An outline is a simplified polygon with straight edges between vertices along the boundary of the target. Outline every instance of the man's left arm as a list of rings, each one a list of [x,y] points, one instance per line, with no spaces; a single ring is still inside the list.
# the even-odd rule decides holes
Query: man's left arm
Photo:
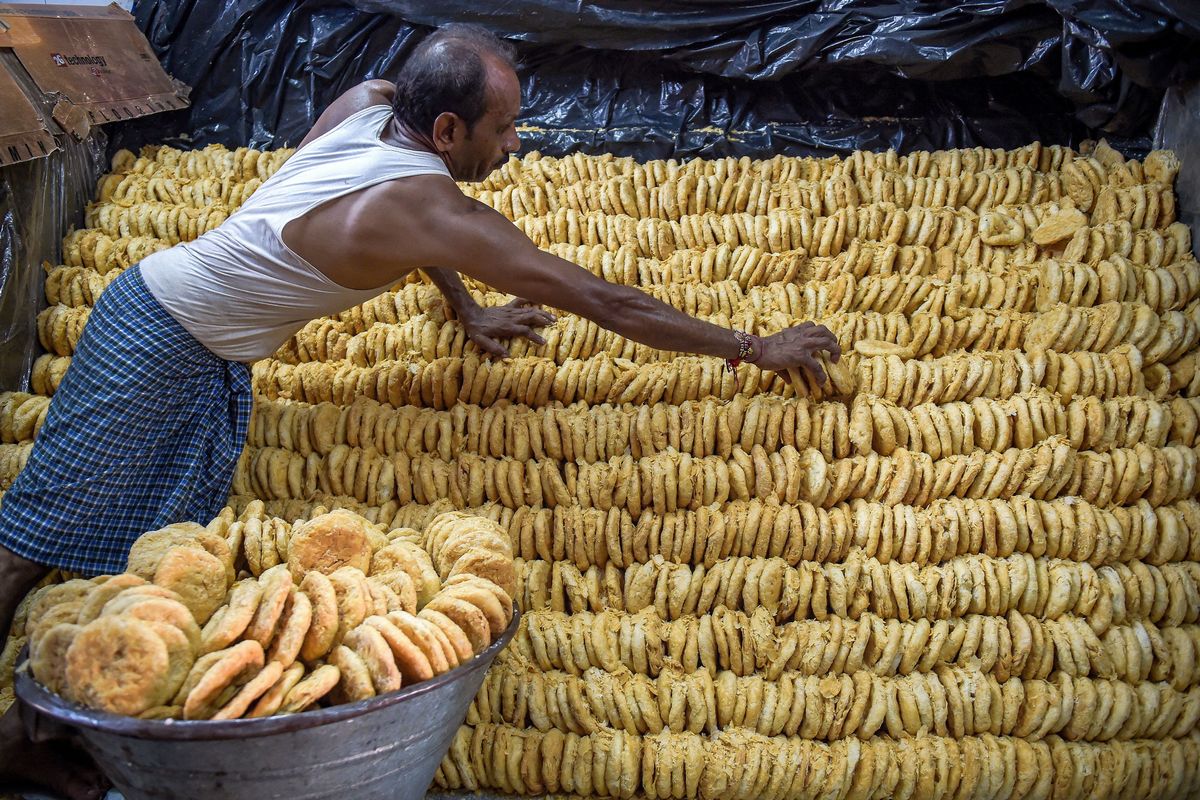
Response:
[[[555,317],[529,301],[518,298],[501,307],[485,308],[477,304],[467,290],[458,273],[452,269],[428,267],[421,269],[440,290],[453,310],[469,339],[485,352],[506,359],[510,353],[498,340],[525,337],[538,344],[545,344],[544,340],[532,329],[551,324],[555,321]]]

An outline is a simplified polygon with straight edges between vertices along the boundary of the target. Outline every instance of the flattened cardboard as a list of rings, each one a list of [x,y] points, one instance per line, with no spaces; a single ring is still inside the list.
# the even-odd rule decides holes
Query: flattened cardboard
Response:
[[[39,157],[54,148],[51,128],[84,138],[93,125],[139,117],[188,106],[188,88],[165,73],[149,45],[127,12],[115,6],[37,6],[0,3],[0,49],[10,49],[16,58],[0,65],[0,150],[0,164]],[[22,84],[29,93],[35,89],[43,95],[32,99],[21,90]],[[31,129],[30,114],[37,123]],[[9,69],[22,75],[8,74]]]
[[[3,112],[0,116],[0,166],[42,157],[57,149],[54,139],[47,129],[43,121],[15,80],[7,71],[0,67],[0,108]]]

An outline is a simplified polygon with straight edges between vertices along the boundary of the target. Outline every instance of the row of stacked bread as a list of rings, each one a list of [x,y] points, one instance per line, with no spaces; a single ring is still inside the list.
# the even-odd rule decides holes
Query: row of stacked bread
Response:
[[[1147,351],[1148,362],[1173,361],[1196,344],[1194,299],[1200,291],[1200,274],[1193,260],[1157,270],[1140,270],[1127,260],[1117,259],[1100,269],[1048,260],[1025,272],[996,276],[975,275],[949,281],[934,277],[840,278],[833,281],[775,282],[743,291],[733,280],[699,285],[666,283],[655,293],[684,310],[723,324],[754,324],[766,333],[783,327],[794,317],[816,317],[838,334],[891,343],[895,353],[916,356],[1002,349],[1109,350],[1126,342]],[[345,358],[362,367],[397,358],[413,350],[427,359],[463,356],[467,348],[460,329],[441,315],[429,287],[410,285],[393,297],[380,298],[395,303],[404,323],[319,320],[306,326],[280,355],[291,364]],[[47,284],[49,295],[60,301],[39,316],[39,334],[46,348],[61,357],[71,354],[89,313],[85,298],[93,301],[106,284],[98,277],[93,285],[84,282],[86,268],[52,269]],[[554,330],[545,345],[521,344],[513,356],[550,356],[556,363],[603,354],[645,362],[666,360],[668,355],[601,329],[588,320],[576,318]],[[498,304],[504,298],[491,294],[477,298],[485,306]],[[1059,311],[1054,323],[1037,324],[1042,313]]]
[[[919,765],[890,780],[868,760],[901,762],[917,743],[997,756],[968,786],[1009,786],[1017,763],[1042,764],[1068,788],[1115,780],[1126,790],[1154,769],[1107,739],[1185,737],[1145,758],[1179,759],[1194,747],[1195,453],[1196,265],[1170,189],[1177,165],[1165,154],[1127,163],[1103,147],[1087,159],[1057,147],[853,158],[637,164],[610,158],[515,159],[472,192],[511,217],[539,243],[612,280],[640,287],[689,312],[763,332],[816,316],[861,350],[848,355],[843,385],[800,399],[791,381],[743,367],[736,380],[711,359],[671,359],[564,314],[545,348],[517,344],[510,363],[481,362],[442,314],[432,288],[412,283],[347,313],[314,323],[256,371],[257,411],[236,491],[286,519],[302,519],[315,502],[350,506],[387,526],[422,525],[441,508],[470,506],[506,527],[518,552],[517,600],[534,612],[482,693],[440,777],[448,785],[684,797],[717,778],[726,742],[745,743],[748,757],[834,758],[845,780],[876,795],[937,796],[905,785]],[[164,148],[111,181],[91,219],[104,228],[69,241],[68,266],[49,271],[48,293],[64,305],[43,315],[43,337],[54,356],[41,361],[35,387],[48,394],[61,377],[90,302],[133,255],[179,240],[236,205],[264,161],[247,156],[181,157]],[[45,400],[15,397],[11,405],[11,442],[29,440]],[[714,693],[732,680],[736,698],[772,694],[771,715],[723,706]],[[568,778],[554,759],[583,747],[602,779]],[[816,738],[840,748],[852,732],[867,741],[852,751],[817,750]],[[845,725],[851,705],[882,723]],[[768,778],[749,770],[740,797]],[[1113,765],[1102,778],[1086,772],[1096,758]],[[926,731],[953,738],[887,740]],[[806,683],[833,670],[838,686]],[[489,306],[506,298],[475,291]]]

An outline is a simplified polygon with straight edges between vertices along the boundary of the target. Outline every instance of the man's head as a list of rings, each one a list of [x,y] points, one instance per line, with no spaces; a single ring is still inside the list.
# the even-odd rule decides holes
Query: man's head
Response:
[[[423,41],[404,64],[397,80],[393,108],[395,117],[406,129],[427,139],[448,164],[455,180],[481,181],[521,145],[513,124],[520,110],[521,97],[513,48],[479,26],[456,24],[440,29]]]

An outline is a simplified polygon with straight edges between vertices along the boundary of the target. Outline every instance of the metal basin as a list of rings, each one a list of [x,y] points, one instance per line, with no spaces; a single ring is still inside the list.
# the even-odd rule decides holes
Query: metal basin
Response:
[[[424,796],[495,656],[508,644],[518,627],[517,613],[501,636],[472,661],[435,678],[381,697],[294,715],[232,721],[147,721],[83,708],[45,690],[23,669],[15,677],[15,694],[36,711],[77,734],[98,765],[127,800],[192,800],[197,797],[236,800],[351,798],[358,800],[415,800]]]

